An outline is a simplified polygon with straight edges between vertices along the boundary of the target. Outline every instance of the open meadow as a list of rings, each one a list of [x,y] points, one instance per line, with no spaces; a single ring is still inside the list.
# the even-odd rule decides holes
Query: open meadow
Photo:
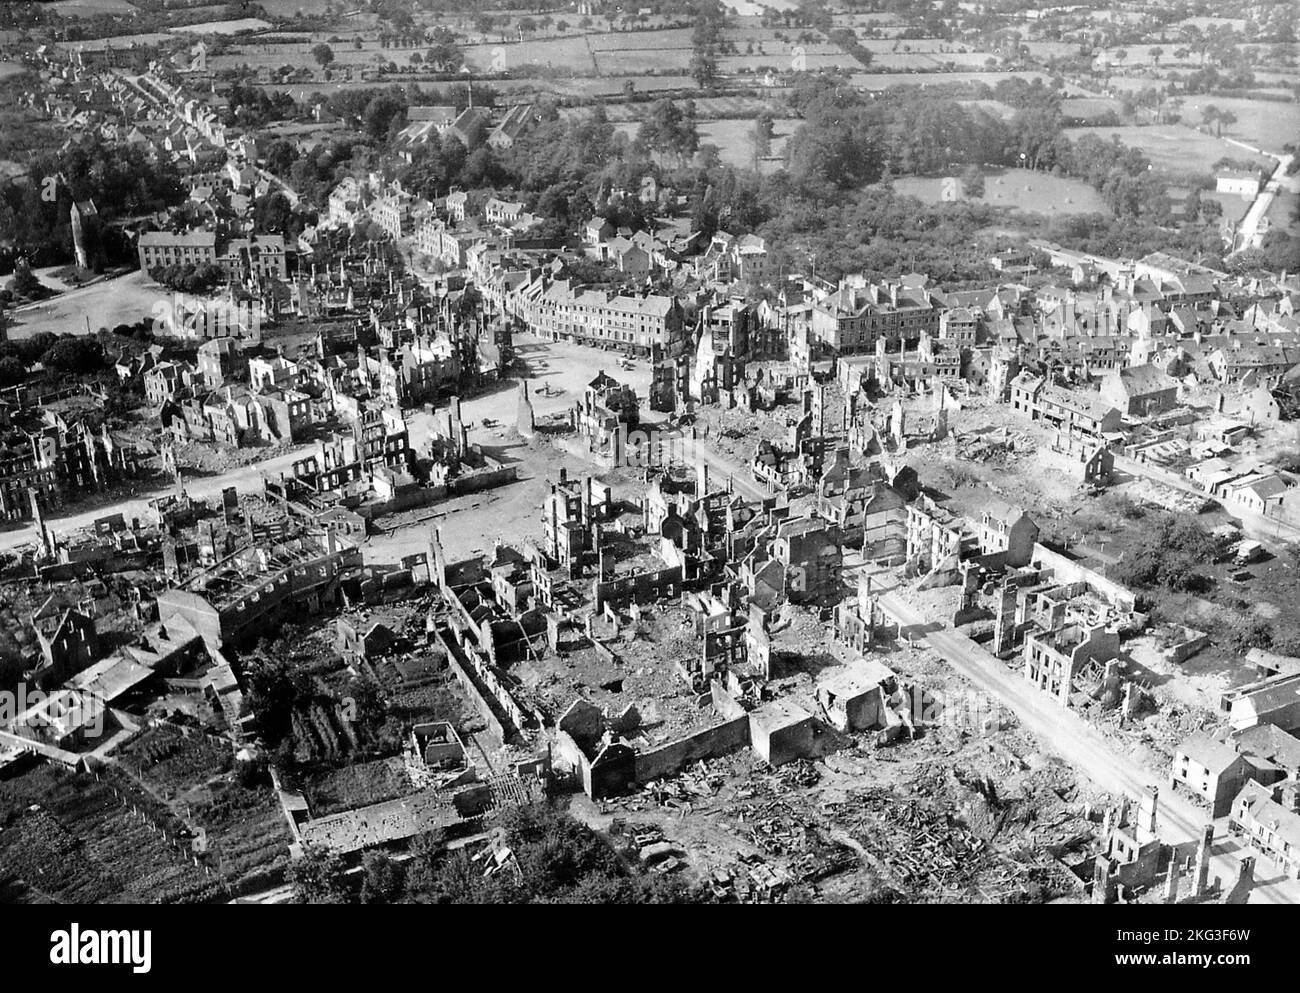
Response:
[[[1029,170],[1016,170],[986,172],[984,195],[977,201],[992,206],[1013,208],[1020,211],[1056,216],[1089,213],[1109,213],[1108,208],[1099,193],[1082,181]],[[946,180],[942,177],[903,177],[893,181],[893,189],[899,193],[915,197],[927,203],[941,203]]]
[[[1073,141],[1088,133],[1106,139],[1116,135],[1124,144],[1140,149],[1149,157],[1154,167],[1172,176],[1187,178],[1198,178],[1210,172],[1216,162],[1225,157],[1241,161],[1252,161],[1261,166],[1268,166],[1273,161],[1265,156],[1252,155],[1249,151],[1210,134],[1180,124],[1166,125],[1077,128],[1066,129],[1064,133]]]

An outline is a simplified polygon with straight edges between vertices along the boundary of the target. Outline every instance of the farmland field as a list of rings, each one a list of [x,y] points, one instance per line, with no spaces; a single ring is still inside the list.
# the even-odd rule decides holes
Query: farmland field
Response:
[[[307,16],[323,14],[330,5],[330,0],[258,0],[259,5],[270,15],[274,17],[290,17],[300,10]]]
[[[111,38],[88,39],[75,42],[60,42],[57,47],[69,51],[80,49],[87,51],[100,51],[110,45],[119,49],[136,45],[144,46],[176,41],[175,35],[165,32],[154,32],[118,36]]]
[[[106,776],[103,781],[51,765],[43,765],[0,784],[0,804],[10,823],[0,835],[0,875],[15,875],[43,893],[64,902],[165,902],[215,898],[219,884],[195,866],[185,852],[163,838],[158,826],[174,831],[178,825],[144,795],[118,777]],[[138,815],[132,809],[151,812]]]
[[[287,851],[291,838],[269,784],[241,786],[229,774],[234,761],[229,743],[195,732],[186,737],[176,728],[162,726],[148,729],[121,750],[120,757],[126,767],[198,831],[204,831],[206,847],[234,890],[240,892],[277,882],[288,860]]]
[[[1254,156],[1246,150],[1210,135],[1182,125],[1104,127],[1066,129],[1065,134],[1074,141],[1085,134],[1093,134],[1104,139],[1116,134],[1125,144],[1141,149],[1151,160],[1155,167],[1175,176],[1202,176],[1210,172],[1215,162],[1225,157],[1241,160],[1252,160],[1267,166],[1272,160],[1262,156]]]
[[[500,71],[533,65],[584,72],[596,71],[595,61],[584,37],[561,37],[548,39],[530,39],[520,43],[472,45],[463,49],[467,63],[483,71]]]
[[[850,78],[854,86],[869,90],[881,90],[900,85],[933,86],[981,82],[992,86],[1002,80],[1016,77],[1028,80],[1048,78],[1046,72],[1032,71],[985,72],[957,72],[895,73],[854,73]]]
[[[1200,123],[1202,110],[1207,106],[1212,105],[1223,111],[1229,111],[1236,115],[1238,121],[1224,128],[1223,136],[1241,140],[1265,151],[1281,153],[1283,144],[1300,137],[1300,104],[1293,102],[1280,102],[1200,95],[1186,97],[1181,111],[1186,122]],[[1228,146],[1230,156],[1234,146]]]
[[[272,27],[268,22],[255,18],[245,18],[244,19],[204,22],[171,29],[173,33],[212,34],[234,34],[240,31],[255,31]]]
[[[731,97],[710,97],[700,98],[695,101],[695,118],[702,124],[707,121],[721,122],[730,119],[743,119],[749,122],[764,109],[778,114],[781,105],[777,101],[756,97],[735,96]],[[603,106],[609,120],[614,123],[639,122],[650,114],[651,102],[634,103],[608,103]],[[563,118],[583,117],[590,113],[591,107],[572,107],[559,110]]]
[[[611,96],[621,94],[625,82],[631,81],[638,92],[695,89],[695,83],[688,75],[668,75],[664,76],[627,76],[549,79],[537,77],[492,80],[491,85],[502,93],[539,90],[570,96],[583,97]],[[437,87],[446,84],[435,81],[423,82],[395,77],[389,77],[379,81],[345,82],[319,82],[276,84],[264,84],[259,87],[269,92],[288,92],[296,97],[300,94],[331,93],[348,90],[364,89],[410,82]]]
[[[137,8],[125,0],[58,0],[60,1],[46,5],[46,9],[65,17],[87,17],[102,14],[126,14],[134,12]]]
[[[1109,112],[1119,114],[1121,110],[1121,102],[1117,99],[1102,97],[1074,97],[1063,100],[1061,104],[1061,112],[1064,117],[1080,120],[1087,120],[1094,119]]]
[[[749,119],[737,119],[702,120],[697,123],[701,145],[711,144],[718,148],[721,160],[726,164],[739,168],[753,168],[752,144],[750,139],[753,121]],[[797,119],[784,118],[775,120],[771,154],[760,164],[760,171],[764,173],[774,172],[782,166],[785,145],[801,121]],[[639,125],[634,120],[616,124],[616,129],[631,138],[635,138]]]
[[[1300,236],[1300,222],[1295,219],[1296,212],[1300,207],[1300,194],[1284,191],[1277,196],[1266,213],[1271,229],[1284,231],[1294,236]]]
[[[985,175],[985,192],[980,202],[990,205],[1056,216],[1085,213],[1109,212],[1099,193],[1081,181],[1028,170],[1008,170],[1000,172],[990,171]],[[904,177],[893,181],[893,190],[928,203],[936,203],[942,200],[944,181],[943,177]]]

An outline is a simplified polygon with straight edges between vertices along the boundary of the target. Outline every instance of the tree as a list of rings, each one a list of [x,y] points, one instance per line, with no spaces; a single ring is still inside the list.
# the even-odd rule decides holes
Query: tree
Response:
[[[651,152],[674,157],[683,165],[699,148],[699,134],[694,120],[686,116],[678,105],[669,99],[660,99],[653,104],[649,115],[638,130],[637,142]]]
[[[405,113],[405,106],[395,97],[387,93],[381,93],[370,100],[362,114],[362,122],[364,130],[374,141],[382,141],[387,134],[394,120]]]
[[[65,336],[54,344],[41,358],[42,364],[58,371],[74,374],[88,374],[102,369],[104,364],[103,348],[96,339],[88,337]]]
[[[1215,120],[1216,128],[1216,136],[1222,136],[1223,129],[1225,125],[1229,126],[1236,123],[1238,119],[1234,112],[1227,110],[1222,110],[1218,112]]]
[[[335,61],[335,56],[332,48],[327,44],[321,43],[316,45],[311,49],[311,53],[316,62],[322,67],[327,67]]]
[[[342,859],[335,853],[327,849],[315,846],[307,846],[299,859],[291,863],[288,870],[288,879],[293,887],[296,899],[301,903],[349,903],[349,893],[345,883]]]
[[[363,868],[364,874],[361,893],[361,902],[367,904],[378,904],[391,903],[400,896],[403,883],[401,867],[385,854],[372,851],[365,854],[363,858]]]
[[[771,145],[774,132],[774,119],[770,111],[764,109],[755,117],[751,138],[754,150],[755,168],[757,168],[759,161],[768,157],[771,153]]]
[[[983,173],[977,165],[972,164],[963,171],[961,178],[962,189],[965,197],[972,200],[981,199],[985,191],[985,181]]]
[[[1202,123],[1208,127],[1214,124],[1221,112],[1214,104],[1207,104],[1201,112]]]
[[[426,62],[439,72],[458,72],[464,63],[464,55],[456,42],[455,36],[446,27],[439,27],[433,33],[430,40],[431,44],[426,53]]]
[[[1174,592],[1202,592],[1208,588],[1209,580],[1198,568],[1214,559],[1214,540],[1198,526],[1194,518],[1165,512],[1129,544],[1116,568],[1116,578],[1124,584],[1144,589],[1160,588]]]
[[[6,356],[0,359],[0,387],[9,387],[20,383],[26,375],[26,368],[23,362],[15,356]]]
[[[704,49],[695,51],[692,56],[690,67],[691,75],[701,89],[707,88],[717,81],[718,73],[718,63],[711,50]]]

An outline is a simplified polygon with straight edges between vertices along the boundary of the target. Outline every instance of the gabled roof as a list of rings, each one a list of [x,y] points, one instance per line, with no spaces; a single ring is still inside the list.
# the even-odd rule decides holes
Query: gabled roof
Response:
[[[1201,766],[1207,769],[1212,776],[1220,776],[1241,759],[1240,753],[1230,745],[1203,731],[1188,736],[1178,747],[1177,752],[1187,756]]]
[[[1137,396],[1177,389],[1177,383],[1162,370],[1155,365],[1146,365],[1130,366],[1117,371],[1120,386],[1128,396]]]

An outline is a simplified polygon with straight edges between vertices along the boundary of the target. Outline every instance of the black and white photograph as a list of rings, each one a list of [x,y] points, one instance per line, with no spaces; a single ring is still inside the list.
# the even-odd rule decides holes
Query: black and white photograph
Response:
[[[619,906],[630,915],[591,919],[648,967],[644,928],[685,937],[687,906],[836,906],[875,937],[912,945],[909,929],[1020,931],[1034,956],[1077,926],[1081,970],[1198,969],[1223,984],[1289,949],[1262,906],[1300,903],[1300,6],[1289,0],[325,0],[28,0],[0,4],[0,894],[33,968],[113,966],[124,977],[195,969],[198,932],[273,941],[238,905],[285,905],[281,926],[409,945],[453,933],[490,927],[476,907]],[[548,956],[581,957],[578,921],[543,935]],[[843,935],[810,921],[800,947]],[[546,925],[524,915],[510,944]]]

